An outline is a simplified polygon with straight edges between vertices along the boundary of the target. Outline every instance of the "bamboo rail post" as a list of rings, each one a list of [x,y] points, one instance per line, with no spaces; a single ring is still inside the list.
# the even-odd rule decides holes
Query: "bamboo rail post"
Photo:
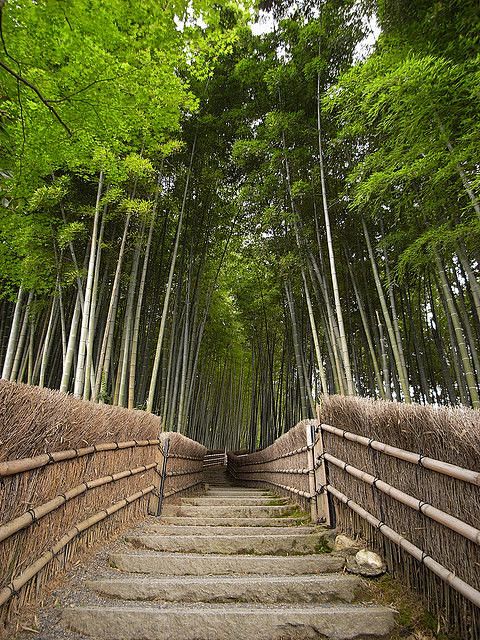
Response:
[[[326,488],[328,483],[327,476],[327,471],[323,435],[321,423],[313,430],[318,436],[314,442],[314,449],[313,447],[315,467],[314,465],[315,483],[315,489],[317,497],[317,509],[320,505],[320,519],[327,527],[331,527],[332,520],[330,510],[330,502]]]
[[[310,500],[310,514],[312,522],[316,523],[318,520],[318,510],[316,486],[315,471],[315,457],[314,452],[315,428],[313,424],[307,422],[306,427],[307,450],[308,472],[308,476]]]
[[[158,518],[161,514],[163,503],[165,482],[167,471],[168,454],[170,441],[168,437],[164,443],[163,447],[161,448],[163,456],[162,469],[160,479],[158,494],[158,499],[157,506],[156,515]]]

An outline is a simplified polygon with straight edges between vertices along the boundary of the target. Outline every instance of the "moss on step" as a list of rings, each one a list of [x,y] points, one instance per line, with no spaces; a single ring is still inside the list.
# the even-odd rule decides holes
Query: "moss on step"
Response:
[[[314,552],[317,554],[328,553],[332,553],[333,549],[329,540],[325,537],[320,537],[316,545],[315,544]]]
[[[277,516],[279,517],[284,518],[291,517],[300,520],[309,522],[309,518],[305,511],[301,510],[297,505],[284,505],[285,509],[282,513]]]

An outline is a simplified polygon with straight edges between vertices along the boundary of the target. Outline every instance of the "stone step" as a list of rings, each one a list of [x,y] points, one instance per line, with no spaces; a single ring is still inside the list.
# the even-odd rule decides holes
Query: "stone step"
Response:
[[[279,506],[205,506],[180,505],[167,505],[163,507],[162,515],[167,516],[207,517],[224,517],[228,518],[235,517],[253,518],[260,517],[277,517],[290,514],[293,508],[289,505]]]
[[[255,536],[260,535],[273,536],[289,534],[294,535],[302,535],[316,533],[321,533],[321,529],[313,526],[310,527],[300,526],[294,528],[282,527],[228,526],[206,526],[184,525],[173,525],[151,524],[146,527],[142,533],[154,533],[160,535],[192,535],[197,537],[202,536],[214,536],[218,535],[231,536]]]
[[[110,565],[122,571],[155,575],[167,575],[174,576],[227,575],[265,574],[276,575],[303,575],[342,572],[344,565],[344,557],[336,554],[324,554],[289,556],[225,555],[215,554],[204,555],[189,553],[160,553],[150,552],[124,553],[118,552],[110,555]]]
[[[214,489],[210,489],[206,492],[205,497],[227,496],[232,497],[270,497],[275,498],[274,494],[265,491],[251,490],[252,491],[244,490],[228,490]]]
[[[259,517],[255,518],[231,517],[199,517],[177,516],[166,516],[162,510],[162,515],[160,519],[160,524],[181,525],[206,526],[227,526],[274,527],[292,527],[306,523],[304,519],[288,517],[278,518]]]
[[[212,496],[214,497],[207,496],[205,497],[199,497],[181,498],[181,505],[206,506],[275,506],[286,504],[286,500],[270,497],[250,497]]]
[[[220,535],[210,536],[180,535],[138,535],[128,536],[126,540],[136,546],[163,552],[196,553],[207,554],[246,554],[267,555],[311,554],[321,552],[325,550],[326,537],[319,534],[312,534],[300,535],[293,528],[291,534],[270,536],[265,534],[245,536]]]
[[[303,603],[352,602],[359,595],[362,582],[357,576],[332,574],[319,576],[267,576],[231,577],[221,576],[213,577],[167,578],[159,579],[131,577],[95,580],[87,583],[87,587],[104,596],[128,600],[135,600],[165,602],[183,602],[187,603],[202,602],[215,603],[244,602],[268,604],[283,603]]]
[[[214,640],[236,640],[240,637],[259,640],[287,640],[314,638],[329,638],[336,640],[344,640],[362,637],[375,638],[385,637],[393,628],[395,614],[389,608],[375,606],[337,605],[270,607],[243,605],[165,606],[144,605],[138,606],[83,607],[66,609],[63,613],[63,621],[72,631],[102,640]]]
[[[254,488],[234,486],[228,487],[217,487],[210,484],[208,490],[209,491],[229,492],[242,493],[272,493],[266,488]]]

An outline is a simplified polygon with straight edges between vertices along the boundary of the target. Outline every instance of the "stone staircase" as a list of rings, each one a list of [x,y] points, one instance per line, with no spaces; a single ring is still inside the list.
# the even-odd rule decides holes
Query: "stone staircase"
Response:
[[[394,611],[384,607],[358,604],[362,591],[361,578],[343,573],[344,555],[325,552],[329,532],[319,527],[307,526],[296,508],[262,490],[233,487],[222,470],[211,472],[206,497],[182,498],[179,505],[165,505],[161,519],[127,536],[128,548],[111,554],[109,563],[123,574],[88,582],[87,586],[102,603],[66,608],[62,614],[63,624],[76,633],[99,640],[276,640],[322,638],[337,640],[387,638],[394,626]]]

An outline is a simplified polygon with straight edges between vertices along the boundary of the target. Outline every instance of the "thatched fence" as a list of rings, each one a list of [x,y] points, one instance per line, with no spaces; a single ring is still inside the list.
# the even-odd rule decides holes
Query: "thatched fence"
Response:
[[[232,453],[228,453],[228,471],[235,478],[247,486],[265,486],[270,488],[274,487],[276,492],[287,497],[295,502],[303,509],[309,511],[311,507],[311,492],[309,472],[312,466],[306,439],[306,428],[313,421],[302,421],[280,437],[269,447],[251,454],[236,455]]]
[[[244,456],[230,456],[230,467],[237,478],[249,484],[268,483],[310,509],[313,517],[355,537],[362,537],[385,556],[391,572],[422,593],[429,607],[441,617],[446,627],[459,634],[463,640],[476,640],[480,634],[480,414],[476,411],[457,408],[445,409],[336,396],[324,399],[318,411],[318,420],[299,424],[265,450]]]
[[[202,489],[202,469],[205,447],[177,433],[161,433],[161,420],[151,414],[83,401],[59,392],[0,381],[0,625],[9,621],[24,606],[40,597],[42,588],[52,577],[65,570],[68,564],[96,542],[106,541],[125,526],[159,510],[159,490],[163,500],[174,500],[178,493]]]

